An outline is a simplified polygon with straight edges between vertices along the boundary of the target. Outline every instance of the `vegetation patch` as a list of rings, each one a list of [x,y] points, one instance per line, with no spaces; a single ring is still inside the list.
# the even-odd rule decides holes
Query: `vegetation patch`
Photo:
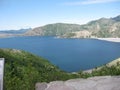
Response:
[[[82,71],[74,73],[68,73],[61,70],[56,66],[52,64],[48,61],[38,56],[36,56],[30,53],[24,51],[12,49],[0,49],[0,56],[1,58],[5,58],[5,68],[4,85],[4,90],[34,90],[35,88],[35,83],[40,82],[47,82],[59,80],[66,80],[76,78],[86,78],[94,76],[114,75],[120,75],[120,64],[118,63],[110,66],[106,65],[103,66],[99,69],[95,69],[90,73],[85,73]]]

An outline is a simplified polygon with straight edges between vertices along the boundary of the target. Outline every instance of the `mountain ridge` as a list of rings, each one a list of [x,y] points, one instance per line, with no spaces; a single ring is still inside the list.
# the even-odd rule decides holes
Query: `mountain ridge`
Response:
[[[113,38],[120,37],[120,15],[117,16],[112,18],[99,18],[101,19],[91,21],[86,24],[81,25],[77,24],[73,24],[61,23],[50,24],[43,26],[35,28],[23,34],[26,36],[55,36],[65,38],[106,38],[110,37],[108,38],[112,37]],[[85,32],[87,31],[88,33]]]
[[[10,36],[8,37],[15,36],[54,36],[62,38],[120,38],[120,15],[118,15],[118,16],[110,18],[105,18],[103,17],[99,19],[91,21],[86,24],[81,25],[77,24],[62,23],[58,23],[48,24],[43,26],[37,27],[27,31],[21,33],[19,32],[15,33],[13,30],[13,33],[9,33],[9,31],[3,31],[7,33],[0,33],[0,37],[6,37]],[[1,30],[0,32],[2,32]]]

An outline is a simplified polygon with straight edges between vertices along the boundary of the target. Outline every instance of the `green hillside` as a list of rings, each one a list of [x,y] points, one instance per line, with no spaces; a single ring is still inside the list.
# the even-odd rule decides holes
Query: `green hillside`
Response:
[[[0,56],[1,58],[5,58],[5,74],[4,81],[5,79],[4,84],[5,85],[4,87],[5,89],[3,90],[34,90],[35,83],[38,82],[48,82],[56,80],[66,80],[72,78],[78,77],[79,76],[69,74],[64,72],[60,70],[55,66],[53,65],[48,61],[40,57],[34,55],[27,52],[13,49],[0,49]]]
[[[79,31],[80,29],[80,25],[74,24],[70,24],[60,23],[56,23],[54,24],[50,24],[40,27],[35,28],[32,30],[25,33],[25,35],[32,36],[37,36],[35,35],[44,36],[61,36],[65,34],[65,33],[69,33],[75,31]]]
[[[94,76],[112,75],[120,75],[120,59],[118,59],[108,64],[104,65],[100,68],[99,67],[95,69],[90,73],[79,71],[81,72],[72,73],[68,73],[60,70],[59,68],[52,64],[48,61],[40,57],[34,55],[30,53],[24,51],[13,49],[0,49],[0,58],[5,58],[5,68],[4,85],[4,90],[34,90],[35,88],[35,83],[40,82],[47,82],[59,80],[66,80],[76,78],[86,78]]]

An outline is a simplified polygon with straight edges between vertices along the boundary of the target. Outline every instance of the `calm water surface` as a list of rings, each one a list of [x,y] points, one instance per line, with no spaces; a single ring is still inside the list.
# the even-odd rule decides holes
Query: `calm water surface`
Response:
[[[52,37],[39,37],[35,36],[33,37],[19,37],[5,38],[1,38],[0,41],[0,48],[12,48],[24,50],[28,51],[35,54],[43,57],[47,59],[54,64],[58,66],[63,70],[70,72],[74,72],[76,71],[90,69],[103,64],[110,62],[110,61],[119,57],[120,57],[120,43],[116,43],[103,41],[91,39],[59,39]]]

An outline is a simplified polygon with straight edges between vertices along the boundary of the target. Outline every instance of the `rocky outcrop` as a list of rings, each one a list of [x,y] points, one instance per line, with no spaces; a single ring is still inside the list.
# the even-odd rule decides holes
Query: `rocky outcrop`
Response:
[[[99,77],[94,77],[86,79],[73,79],[66,81],[55,81],[48,83],[37,83],[35,88],[37,89],[35,90],[120,90],[120,76],[101,76]]]
[[[91,32],[87,31],[88,30],[84,30],[82,31],[74,32],[75,34],[76,35],[72,37],[71,35],[71,38],[90,38],[91,36]]]

